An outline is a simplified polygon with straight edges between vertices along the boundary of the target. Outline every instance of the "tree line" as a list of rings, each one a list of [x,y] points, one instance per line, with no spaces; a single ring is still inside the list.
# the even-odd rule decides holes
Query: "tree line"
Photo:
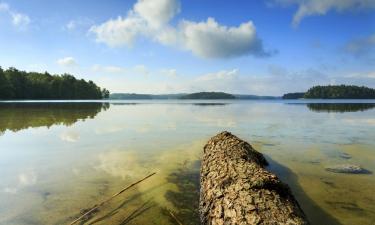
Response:
[[[375,89],[363,86],[347,85],[329,85],[325,86],[315,86],[311,88],[306,92],[301,92],[284,94],[283,99],[296,99],[300,98],[313,99],[375,99]]]
[[[83,79],[77,79],[73,76],[69,74],[57,75],[52,75],[47,72],[43,73],[22,71],[15,68],[11,67],[4,71],[0,66],[0,99],[5,100],[37,99],[42,99],[59,100],[64,99],[68,100],[77,99],[97,99],[108,98],[110,93],[106,88],[102,89],[96,85],[93,81],[87,81]]]
[[[345,85],[329,85],[327,86],[315,86],[311,88],[305,93],[304,98],[311,98],[332,99],[374,99],[375,97],[375,89],[366,87],[365,86]]]
[[[234,95],[222,92],[196,92],[198,93],[194,93],[181,96],[180,99],[234,99],[236,98]]]

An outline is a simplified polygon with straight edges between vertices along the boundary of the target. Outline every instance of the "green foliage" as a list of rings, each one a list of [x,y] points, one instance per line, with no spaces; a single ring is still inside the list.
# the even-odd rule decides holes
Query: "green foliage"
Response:
[[[197,92],[199,93],[194,93],[185,95],[180,98],[181,99],[234,99],[236,98],[234,95],[222,92]]]
[[[8,99],[13,97],[13,89],[10,83],[6,77],[5,76],[3,69],[0,66],[0,98],[2,97]]]
[[[294,93],[288,93],[283,95],[282,98],[285,99],[298,99],[303,98],[305,93],[303,92],[296,92]]]
[[[102,97],[106,99],[108,99],[110,95],[109,89],[108,91],[105,87],[102,91]]]
[[[101,90],[93,81],[86,81],[82,79],[78,80],[73,76],[68,74],[58,75],[52,75],[46,72],[44,73],[30,72],[20,71],[12,67],[4,71],[0,68],[0,99],[5,100],[34,99],[64,99],[68,100],[75,99],[97,99],[108,98],[110,92],[106,89]]]
[[[305,93],[304,98],[309,98],[330,99],[375,99],[375,89],[362,86],[346,85],[329,85],[327,86],[316,86],[311,88]]]

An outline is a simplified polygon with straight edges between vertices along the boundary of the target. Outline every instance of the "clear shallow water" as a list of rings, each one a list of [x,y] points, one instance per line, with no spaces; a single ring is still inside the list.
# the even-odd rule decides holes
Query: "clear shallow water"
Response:
[[[271,163],[269,168],[290,185],[298,201],[313,224],[375,224],[375,174],[361,175],[336,174],[325,171],[325,166],[347,163],[358,164],[375,173],[375,101],[363,101],[353,104],[344,100],[327,102],[317,101],[126,101],[86,103],[38,102],[0,103],[0,224],[67,224],[82,212],[110,196],[129,184],[153,172],[157,174],[104,206],[87,220],[86,224],[175,224],[169,213],[170,210],[185,224],[197,224],[197,212],[199,173],[199,159],[204,145],[208,138],[223,130],[228,130],[252,144],[254,148],[263,153]],[[350,159],[342,158],[343,153],[350,154]]]

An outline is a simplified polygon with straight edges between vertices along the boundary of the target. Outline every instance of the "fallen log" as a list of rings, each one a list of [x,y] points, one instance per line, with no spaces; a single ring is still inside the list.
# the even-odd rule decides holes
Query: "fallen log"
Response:
[[[211,138],[205,146],[201,167],[201,175],[200,182],[201,186],[199,207],[201,223],[204,225],[229,224],[289,224],[291,225],[308,224],[306,217],[292,194],[290,188],[279,180],[277,176],[268,171],[264,168],[268,163],[262,154],[253,149],[251,145],[228,132],[223,132]]]

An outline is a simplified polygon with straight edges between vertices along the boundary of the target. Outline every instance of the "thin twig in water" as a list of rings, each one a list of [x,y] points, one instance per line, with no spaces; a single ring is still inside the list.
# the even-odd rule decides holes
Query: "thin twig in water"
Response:
[[[141,182],[156,174],[155,172],[151,174],[138,181],[134,183],[133,183],[120,191],[112,196],[111,197],[95,206],[85,213],[69,224],[72,225],[76,223],[87,215],[88,215],[96,210],[101,206],[108,202],[117,196],[121,194],[125,191],[136,185]]]
[[[181,221],[180,223],[180,221],[171,211],[167,209],[167,210],[175,221],[180,225],[183,225]]]

